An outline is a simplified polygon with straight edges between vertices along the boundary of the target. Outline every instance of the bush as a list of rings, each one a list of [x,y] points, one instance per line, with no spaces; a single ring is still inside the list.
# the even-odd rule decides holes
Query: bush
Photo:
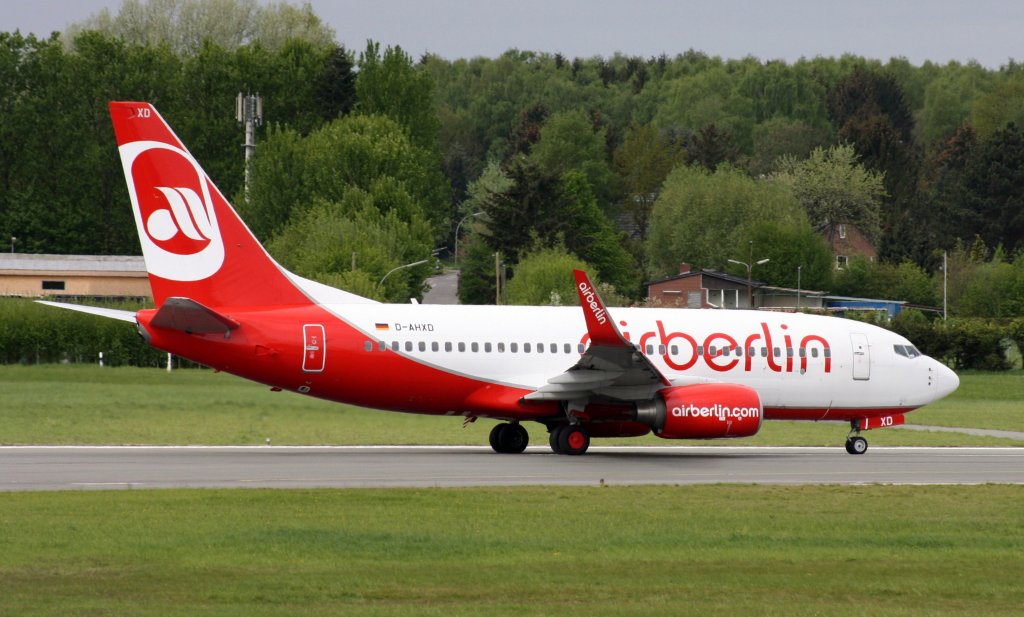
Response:
[[[100,317],[41,305],[27,299],[15,298],[0,298],[0,364],[74,363],[94,363],[98,361],[98,353],[103,352],[105,365],[162,366],[166,361],[166,354],[145,344],[132,324]]]
[[[919,311],[905,310],[890,322],[879,324],[909,339],[925,354],[951,365],[956,369],[1007,370],[1013,367],[1006,356],[1012,340],[1016,340],[1013,333],[1014,325],[1003,325],[996,321],[977,318],[950,319],[946,321],[936,318],[929,318]],[[1024,318],[1022,320],[1019,328],[1024,332]]]

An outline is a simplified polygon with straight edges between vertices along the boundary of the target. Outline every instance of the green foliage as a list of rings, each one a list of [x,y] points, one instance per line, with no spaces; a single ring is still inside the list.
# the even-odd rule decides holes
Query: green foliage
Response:
[[[878,323],[908,338],[925,354],[949,364],[958,370],[973,369],[992,371],[1009,370],[1012,366],[1008,359],[1009,340],[1010,330],[1005,326],[990,320],[973,318],[958,318],[946,320],[926,317],[920,312],[909,309],[903,311],[889,323]]]
[[[153,47],[166,47],[181,55],[196,53],[207,41],[229,50],[256,42],[269,49],[278,50],[290,40],[299,39],[323,46],[330,46],[334,37],[333,31],[314,14],[310,5],[295,6],[283,1],[264,6],[254,0],[219,0],[215,2],[199,0],[124,0],[115,16],[105,7],[89,18],[73,25],[68,30],[68,37],[73,39],[78,32],[93,30],[121,39],[134,45]]]
[[[918,266],[910,262],[903,262],[899,264],[887,264],[859,257],[849,261],[846,267],[835,275],[833,289],[836,294],[841,295],[882,299],[902,300],[914,304],[934,306],[940,303],[935,284],[931,277]]]
[[[614,170],[621,178],[625,193],[621,209],[629,215],[640,239],[645,238],[648,232],[648,222],[651,210],[658,196],[665,178],[672,170],[683,162],[685,151],[682,146],[665,133],[660,132],[651,124],[641,125],[634,123],[628,128],[623,144],[614,152],[613,161]]]
[[[496,304],[496,280],[494,252],[483,236],[474,234],[466,238],[462,245],[464,252],[462,256],[458,290],[460,304]]]
[[[843,145],[826,148],[815,148],[807,159],[800,160],[786,154],[778,161],[779,171],[774,177],[779,181],[789,185],[796,197],[804,207],[812,224],[825,229],[827,238],[834,238],[838,224],[855,224],[870,238],[878,238],[880,211],[880,203],[885,194],[882,175],[868,170],[857,162],[857,156],[852,147]]]
[[[801,229],[807,226],[806,216],[787,185],[781,183],[753,179],[734,167],[722,166],[712,173],[700,167],[679,167],[670,174],[652,211],[650,231],[646,245],[651,277],[675,273],[680,262],[687,262],[699,267],[711,267],[723,269],[729,259],[747,260],[747,250],[735,255],[736,247],[745,246],[752,237],[754,226],[763,221],[773,221],[782,228]]]
[[[403,218],[401,204],[411,208],[411,199],[392,178],[379,178],[369,191],[350,186],[338,202],[316,201],[311,208],[296,215],[266,246],[292,272],[368,297],[399,302],[421,297],[423,280],[431,272],[429,263],[395,272],[386,278],[384,288],[376,285],[389,271],[400,266],[430,258],[432,247],[431,227],[420,217]]]
[[[574,269],[588,270],[587,264],[561,246],[546,247],[538,245],[520,259],[515,269],[515,274],[506,287],[508,303],[516,305],[552,305],[557,306],[578,304],[578,295],[575,289],[573,274]]]
[[[606,210],[618,199],[617,179],[611,171],[607,162],[606,129],[600,128],[596,130],[590,118],[580,110],[553,114],[540,129],[538,142],[530,149],[529,160],[543,173],[551,175],[562,175],[571,170],[584,174],[601,207]]]
[[[371,41],[359,59],[359,70],[356,82],[356,92],[359,110],[366,115],[379,114],[392,118],[408,131],[412,143],[432,153],[436,151],[439,127],[438,117],[433,105],[433,83],[429,73],[416,70],[411,57],[398,46],[387,47],[382,55],[378,44]]]
[[[124,322],[42,305],[24,299],[0,298],[0,364],[79,363],[97,363],[100,351],[107,366],[160,366],[166,364],[166,354],[149,347],[144,343],[133,325]]]
[[[831,252],[819,234],[806,224],[798,226],[785,226],[770,220],[754,222],[750,230],[749,239],[753,241],[753,260],[770,259],[768,263],[753,266],[752,277],[770,284],[793,289],[800,288],[806,290],[831,291],[832,287],[833,261]],[[748,262],[751,245],[740,238],[732,253],[738,261]],[[746,276],[745,268],[730,263],[730,271],[738,276]]]
[[[399,208],[398,215],[407,222],[418,217],[430,220],[435,238],[442,234],[448,215],[448,188],[430,153],[412,143],[396,122],[383,116],[352,115],[337,119],[304,138],[289,130],[272,132],[253,160],[250,199],[242,214],[248,219],[251,214],[253,230],[261,238],[275,234],[288,219],[305,210],[317,199],[339,201],[352,186],[369,192],[384,178],[390,179],[394,191],[405,192],[411,199],[395,199],[382,204],[389,208]]]
[[[1017,125],[1011,123],[1004,128],[995,131],[977,146],[963,172],[964,199],[973,219],[972,227],[990,247],[1000,244],[1012,252],[1024,248],[1024,134]]]

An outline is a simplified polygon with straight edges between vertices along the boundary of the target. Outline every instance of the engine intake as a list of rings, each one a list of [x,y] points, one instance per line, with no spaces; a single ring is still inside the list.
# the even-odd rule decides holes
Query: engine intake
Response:
[[[655,398],[647,404],[637,404],[637,421],[650,425],[657,436],[668,439],[702,439],[744,437],[756,434],[760,428],[763,415],[763,409],[758,393],[753,389],[743,385],[714,383],[671,387],[660,390]]]

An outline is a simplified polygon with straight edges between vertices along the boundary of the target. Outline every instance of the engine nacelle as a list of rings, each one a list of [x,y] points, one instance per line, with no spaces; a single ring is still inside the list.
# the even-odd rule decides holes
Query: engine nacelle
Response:
[[[660,390],[657,397],[647,405],[637,405],[637,420],[649,424],[657,436],[668,439],[702,439],[744,437],[755,435],[760,428],[763,415],[763,408],[757,392],[749,387],[736,384],[710,383],[671,387]]]

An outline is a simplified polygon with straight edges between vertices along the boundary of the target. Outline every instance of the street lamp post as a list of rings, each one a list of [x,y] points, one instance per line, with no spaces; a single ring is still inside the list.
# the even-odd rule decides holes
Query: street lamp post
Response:
[[[382,278],[378,284],[378,287],[381,287],[388,276],[397,271],[401,269],[409,268],[424,264],[430,260],[425,259],[419,261],[407,264],[402,265],[392,269],[385,274]]]
[[[799,313],[801,306],[801,278],[802,264],[798,268],[798,275],[797,300],[797,304],[796,308]]]
[[[762,265],[770,261],[770,258],[766,258],[753,263],[751,263],[730,259],[726,260],[730,263],[744,266],[747,272],[748,300],[748,308],[753,309],[752,296],[752,267],[755,265]]]
[[[474,213],[471,213],[463,217],[457,225],[455,232],[454,249],[454,262],[457,266],[459,259],[458,245],[461,226],[467,219],[485,214],[482,210]]]

